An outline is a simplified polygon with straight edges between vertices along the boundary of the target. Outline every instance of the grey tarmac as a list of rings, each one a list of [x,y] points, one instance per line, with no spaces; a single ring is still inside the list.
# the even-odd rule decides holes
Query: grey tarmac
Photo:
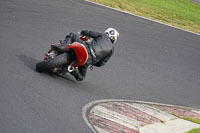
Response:
[[[84,105],[94,100],[105,99],[116,99],[138,100],[171,104],[200,108],[200,100],[199,96],[200,92],[200,36],[137,17],[111,10],[107,8],[95,5],[82,0],[7,0],[0,2],[0,73],[0,133],[92,133],[83,120],[81,112]],[[69,32],[77,32],[83,29],[89,29],[103,32],[106,28],[111,26],[115,28],[120,32],[120,37],[113,56],[106,65],[100,68],[96,68],[92,71],[88,70],[87,76],[83,82],[77,82],[70,76],[63,78],[47,73],[42,74],[35,71],[35,64],[42,60],[44,54],[49,48],[50,44],[56,43],[65,36]]]

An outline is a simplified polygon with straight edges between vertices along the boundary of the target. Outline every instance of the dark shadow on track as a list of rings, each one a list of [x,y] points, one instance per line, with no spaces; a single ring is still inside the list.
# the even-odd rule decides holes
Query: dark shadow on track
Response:
[[[72,82],[76,83],[76,81],[72,79],[73,78],[69,75],[59,75],[52,72],[45,72],[45,74],[46,74],[54,78],[55,78],[59,77]]]
[[[35,64],[39,62],[40,61],[32,57],[25,55],[16,55],[19,59],[20,60],[26,65],[24,66],[26,66],[32,70],[36,71]]]
[[[35,67],[36,65],[36,63],[40,62],[40,61],[32,57],[25,55],[16,55],[19,59],[20,60],[26,65],[24,66],[26,66],[32,70],[33,70],[37,72]],[[56,78],[59,77],[75,83],[77,82],[75,81],[70,77],[72,76],[67,75],[63,75],[63,76],[56,74],[55,74],[51,72],[43,72],[49,76],[54,77],[52,78]]]

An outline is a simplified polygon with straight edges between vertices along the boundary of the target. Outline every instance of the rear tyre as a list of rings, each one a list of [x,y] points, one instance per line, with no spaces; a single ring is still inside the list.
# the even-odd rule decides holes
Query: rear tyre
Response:
[[[62,53],[64,54],[61,54],[57,56],[56,57],[51,59],[47,59],[43,61],[36,64],[36,69],[38,72],[42,72],[47,71],[56,67],[59,67],[64,64],[69,64],[69,58],[67,53]]]

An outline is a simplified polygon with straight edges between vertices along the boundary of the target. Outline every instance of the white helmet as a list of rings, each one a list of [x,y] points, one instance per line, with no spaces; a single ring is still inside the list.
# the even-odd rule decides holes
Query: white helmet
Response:
[[[108,28],[105,32],[105,33],[114,45],[114,42],[115,44],[118,38],[119,38],[119,34],[118,31],[113,28]]]

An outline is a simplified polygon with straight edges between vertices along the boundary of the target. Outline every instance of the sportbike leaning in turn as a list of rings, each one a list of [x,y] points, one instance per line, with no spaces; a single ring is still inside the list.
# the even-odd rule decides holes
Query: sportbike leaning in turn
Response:
[[[39,72],[51,71],[52,72],[59,75],[65,75],[69,73],[74,76],[77,81],[81,81],[85,78],[88,67],[91,66],[90,68],[92,69],[92,66],[100,67],[104,65],[110,58],[113,55],[114,49],[115,44],[119,37],[119,34],[117,30],[113,28],[109,28],[104,32],[102,33],[89,30],[82,30],[82,31],[78,33],[81,35],[76,35],[75,33],[71,33],[67,35],[63,41],[61,39],[60,42],[56,45],[51,45],[51,47],[45,55],[44,60],[36,64],[36,70]]]

